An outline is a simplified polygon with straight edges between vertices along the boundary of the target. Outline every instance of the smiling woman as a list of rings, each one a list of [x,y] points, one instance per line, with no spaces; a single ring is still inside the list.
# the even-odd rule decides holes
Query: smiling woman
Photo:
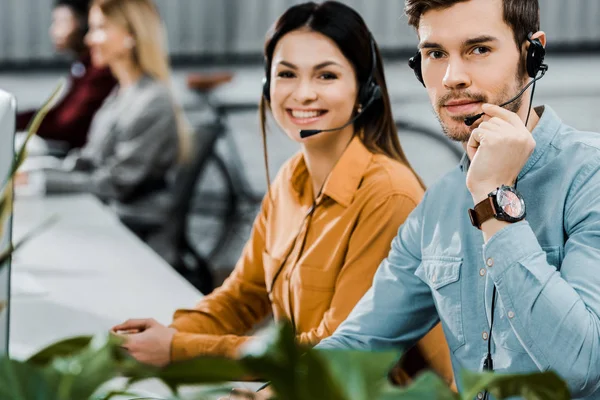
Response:
[[[423,196],[423,185],[408,163],[401,147],[391,113],[381,58],[370,33],[361,17],[352,8],[337,2],[327,1],[320,4],[306,3],[289,8],[274,25],[265,46],[266,72],[261,111],[264,138],[266,114],[270,111],[278,125],[290,139],[299,144],[300,152],[285,163],[271,184],[242,255],[233,272],[221,287],[200,301],[194,309],[177,311],[170,329],[150,320],[131,320],[113,329],[131,332],[125,345],[136,359],[159,365],[204,354],[236,357],[240,348],[250,339],[250,332],[271,313],[276,320],[290,320],[301,345],[313,346],[332,334],[369,288],[376,270],[387,254],[397,230]],[[414,358],[405,361],[413,373],[430,363],[448,382],[452,382],[448,350],[440,326],[436,326],[420,343]],[[304,139],[299,133],[300,129],[334,129]],[[355,116],[356,122],[339,129]]]

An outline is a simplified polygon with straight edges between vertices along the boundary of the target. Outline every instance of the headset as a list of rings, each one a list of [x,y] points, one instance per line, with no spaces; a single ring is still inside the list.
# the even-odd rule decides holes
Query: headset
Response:
[[[535,83],[544,76],[548,69],[548,65],[544,63],[546,51],[539,39],[532,39],[532,33],[529,33],[526,39],[530,44],[527,50],[526,63],[526,69],[529,77],[533,79],[521,89],[519,93],[511,99],[499,105],[503,107],[518,99],[525,91],[529,86],[534,85],[532,91],[530,101],[530,105],[525,124],[526,125],[529,118],[529,113],[531,109],[531,102],[535,88]],[[488,341],[487,352],[483,365],[484,371],[493,371],[494,367],[491,352],[492,333],[493,329],[497,290],[496,286],[494,285],[492,296],[490,329],[487,341]],[[419,51],[409,59],[408,64],[413,71],[417,79],[424,87],[426,86],[422,75],[422,57]],[[468,126],[470,126],[485,114],[481,113],[476,115],[465,118],[464,123]],[[483,397],[485,400],[489,399],[489,392],[486,390]],[[517,182],[514,183],[516,188]]]
[[[369,106],[382,97],[382,92],[381,88],[375,79],[375,76],[377,68],[377,57],[375,41],[373,35],[369,33],[370,38],[371,56],[371,70],[366,82],[362,83],[359,88],[358,97],[359,104],[362,105],[362,109],[344,125],[340,127],[329,129],[300,130],[300,136],[304,138],[312,136],[322,132],[336,131],[344,128],[357,120]],[[270,103],[270,65],[267,61],[265,64],[265,75],[263,79],[263,97]]]
[[[527,51],[526,64],[526,69],[529,77],[533,78],[518,94],[509,100],[499,105],[501,108],[517,100],[525,91],[529,86],[534,85],[531,95],[530,104],[533,97],[533,92],[535,89],[535,83],[543,77],[548,69],[548,66],[544,62],[546,51],[539,39],[532,39],[532,33],[529,33],[526,39],[530,44]],[[413,71],[417,79],[425,86],[422,74],[422,57],[419,51],[414,56],[409,59],[408,64]],[[464,123],[468,126],[472,125],[485,114],[483,113],[464,118]],[[526,125],[529,118],[530,106],[525,123]]]
[[[547,66],[544,62],[546,51],[539,39],[531,39],[532,33],[529,33],[526,39],[530,44],[527,51],[526,66],[529,77],[536,78],[539,72],[547,70]],[[409,59],[408,64],[413,71],[418,81],[425,87],[424,80],[422,74],[422,54],[418,51],[414,56]]]

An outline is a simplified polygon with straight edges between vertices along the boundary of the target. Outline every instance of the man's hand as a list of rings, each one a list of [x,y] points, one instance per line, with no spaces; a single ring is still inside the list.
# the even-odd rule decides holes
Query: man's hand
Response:
[[[120,335],[126,340],[122,346],[137,360],[143,363],[160,367],[165,366],[171,362],[171,345],[174,335],[177,331],[173,328],[166,327],[153,319],[141,319],[137,320],[129,320],[122,324],[115,326],[112,330],[115,334]]]
[[[536,144],[530,132],[518,115],[499,106],[490,104],[484,104],[482,110],[486,114],[485,119],[472,133],[467,145],[467,153],[472,162],[468,171],[466,184],[476,204],[487,197],[487,195],[501,185],[513,185],[519,173],[534,150]]]

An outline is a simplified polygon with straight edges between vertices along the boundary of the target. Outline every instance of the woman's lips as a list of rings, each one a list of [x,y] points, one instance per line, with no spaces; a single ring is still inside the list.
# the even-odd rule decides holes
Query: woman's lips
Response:
[[[287,113],[291,120],[295,125],[309,125],[314,123],[320,120],[327,112],[327,110],[308,110],[286,109]]]

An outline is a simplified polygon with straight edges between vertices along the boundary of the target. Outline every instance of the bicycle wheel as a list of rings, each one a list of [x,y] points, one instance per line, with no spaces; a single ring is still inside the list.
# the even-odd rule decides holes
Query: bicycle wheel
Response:
[[[462,157],[464,151],[460,145],[451,141],[440,132],[418,124],[404,120],[397,120],[396,125],[401,143],[407,157],[412,166],[428,187],[430,185],[450,170],[456,166]]]
[[[207,163],[202,175],[198,180],[192,197],[186,225],[186,237],[192,250],[211,262],[226,243],[228,234],[236,214],[237,204],[237,198],[233,182],[226,164],[218,154],[213,153]]]

